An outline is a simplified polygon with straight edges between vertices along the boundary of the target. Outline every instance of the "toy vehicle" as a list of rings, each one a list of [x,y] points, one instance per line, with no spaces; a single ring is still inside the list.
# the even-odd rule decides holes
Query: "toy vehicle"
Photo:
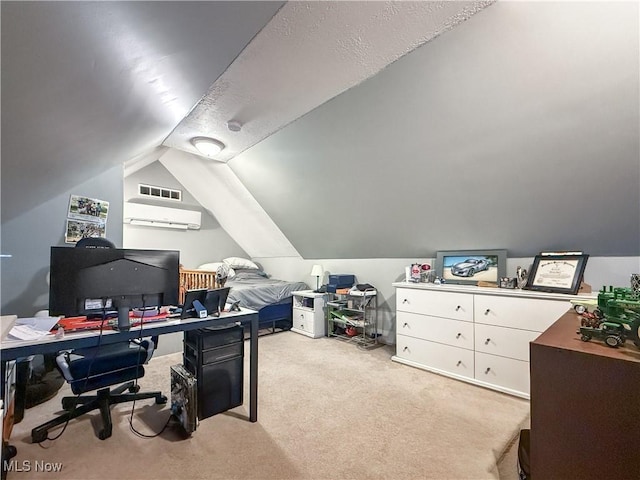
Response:
[[[472,277],[476,273],[481,271],[488,270],[489,266],[489,262],[485,259],[477,259],[471,258],[461,262],[457,263],[451,266],[451,272],[453,275],[465,277]]]
[[[614,288],[610,287],[607,291],[604,287],[598,294],[598,307],[592,313],[594,318],[583,315],[578,332],[581,336],[581,340],[588,341],[594,338],[603,340],[606,345],[615,348],[624,344],[628,338],[640,349],[640,295],[628,288]]]
[[[597,299],[578,299],[576,300],[570,300],[570,302],[573,306],[574,310],[581,315],[585,313],[590,312],[594,313],[597,315],[601,315],[601,311],[598,308],[598,303]]]

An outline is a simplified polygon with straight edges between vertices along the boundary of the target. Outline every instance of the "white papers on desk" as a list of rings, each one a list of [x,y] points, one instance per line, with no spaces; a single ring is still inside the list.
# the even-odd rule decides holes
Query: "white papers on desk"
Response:
[[[31,318],[18,318],[15,322],[15,324],[9,332],[8,339],[25,340],[32,340],[44,337],[45,336],[50,335],[50,331],[58,321],[59,317],[35,317]]]

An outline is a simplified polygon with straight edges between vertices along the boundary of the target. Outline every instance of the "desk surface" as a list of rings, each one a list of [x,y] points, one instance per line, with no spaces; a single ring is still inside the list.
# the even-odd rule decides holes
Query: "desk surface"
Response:
[[[580,316],[573,311],[569,311],[561,317],[532,343],[537,346],[552,347],[580,353],[595,355],[612,359],[623,360],[640,363],[640,350],[633,344],[631,340],[627,340],[624,345],[618,348],[607,347],[603,341],[594,338],[587,342],[582,341],[579,334],[577,332],[580,326]]]
[[[105,344],[116,343],[124,340],[137,338],[141,336],[152,336],[222,325],[237,322],[245,324],[251,321],[253,316],[258,315],[256,311],[243,308],[238,312],[224,312],[218,317],[180,319],[172,318],[165,321],[152,322],[144,324],[140,333],[141,326],[136,326],[127,331],[103,330],[100,337],[100,330],[92,330],[66,333],[60,340],[53,335],[33,340],[2,340],[0,355],[1,360],[5,361],[37,354],[53,353],[62,350],[95,346],[99,344]]]

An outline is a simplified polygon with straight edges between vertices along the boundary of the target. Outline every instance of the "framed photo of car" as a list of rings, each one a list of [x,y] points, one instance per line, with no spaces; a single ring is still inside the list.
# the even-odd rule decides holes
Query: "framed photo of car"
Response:
[[[471,284],[475,285],[479,282],[489,282],[497,284],[506,274],[506,250],[495,249],[497,250],[471,250],[449,251],[437,251],[435,265],[436,276],[444,279],[446,283],[461,284]]]
[[[577,294],[581,284],[588,257],[586,254],[568,254],[548,255],[543,254],[535,256],[525,289],[553,293],[564,293],[573,295]]]

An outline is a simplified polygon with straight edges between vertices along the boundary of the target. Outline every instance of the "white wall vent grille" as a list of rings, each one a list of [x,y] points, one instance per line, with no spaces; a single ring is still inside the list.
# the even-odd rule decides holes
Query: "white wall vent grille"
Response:
[[[144,184],[139,184],[138,195],[145,196],[166,199],[166,200],[181,201],[182,199],[182,191],[178,190],[155,186],[148,185]]]

